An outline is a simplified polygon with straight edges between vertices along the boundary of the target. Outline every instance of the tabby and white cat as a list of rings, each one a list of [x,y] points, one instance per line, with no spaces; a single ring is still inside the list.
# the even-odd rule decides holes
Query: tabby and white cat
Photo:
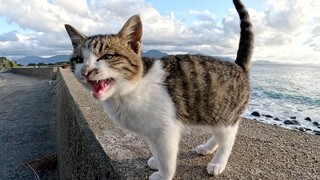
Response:
[[[148,164],[151,169],[159,170],[150,175],[150,179],[172,179],[175,173],[178,148],[181,131],[185,125],[202,126],[211,131],[213,136],[205,143],[196,147],[195,151],[203,156],[217,151],[214,157],[207,167],[207,173],[215,175],[220,174],[225,168],[234,143],[241,115],[245,110],[250,95],[249,78],[250,61],[252,54],[254,37],[248,12],[240,0],[233,0],[241,21],[240,25],[241,31],[239,46],[235,63],[223,61],[213,57],[196,55],[171,55],[158,59],[147,58],[141,57],[141,46],[142,24],[138,15],[132,16],[117,34],[96,35],[87,37],[69,25],[64,25],[71,39],[74,50],[71,60],[72,69],[79,80],[85,80],[92,90],[94,97],[102,101],[105,110],[111,119],[122,128],[128,129],[147,138],[150,145],[153,157],[148,160]]]

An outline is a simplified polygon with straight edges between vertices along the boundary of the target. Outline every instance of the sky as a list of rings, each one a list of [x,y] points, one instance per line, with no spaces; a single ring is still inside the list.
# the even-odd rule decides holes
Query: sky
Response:
[[[86,35],[117,33],[129,17],[136,14],[140,15],[143,25],[143,51],[155,49],[171,54],[184,53],[200,53],[208,55],[235,58],[238,46],[240,26],[239,28],[239,19],[231,0],[203,0],[199,1],[189,0],[97,0],[76,0],[72,1],[60,0],[0,0],[0,56],[5,56],[14,60],[26,56],[35,55],[44,57],[72,53],[72,46],[69,38],[64,28],[64,24],[70,24],[81,32]],[[320,64],[320,0],[314,0],[303,1],[298,0],[243,0],[250,13],[255,35],[255,46],[253,60],[266,60],[284,63],[309,63]]]

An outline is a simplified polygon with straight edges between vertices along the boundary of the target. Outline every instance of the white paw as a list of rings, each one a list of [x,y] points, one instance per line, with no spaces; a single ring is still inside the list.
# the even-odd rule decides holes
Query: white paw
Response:
[[[210,162],[207,167],[207,173],[213,175],[217,176],[218,175],[222,173],[225,168],[225,165],[214,164],[210,164]]]
[[[213,153],[213,151],[216,149],[212,150],[209,149],[203,144],[200,145],[195,148],[195,150],[196,152],[201,155],[207,155]]]
[[[149,177],[149,180],[163,180],[163,179],[159,171],[155,172]]]
[[[159,170],[157,163],[154,157],[151,157],[148,161],[147,163],[150,168],[154,170]]]

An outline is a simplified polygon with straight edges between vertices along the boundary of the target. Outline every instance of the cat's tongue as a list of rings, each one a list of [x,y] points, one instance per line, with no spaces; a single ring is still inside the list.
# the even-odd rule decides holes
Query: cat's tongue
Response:
[[[93,95],[97,97],[100,93],[100,91],[104,89],[105,88],[105,84],[104,80],[99,80],[101,81],[93,81],[92,85],[93,89]]]
[[[94,96],[94,97],[98,98],[99,97],[103,94],[106,93],[109,88],[111,83],[113,79],[111,78],[107,78],[109,79],[101,80],[97,80],[99,81],[93,80],[95,81],[90,81],[93,88],[93,92],[92,92]]]
[[[94,92],[98,92],[104,88],[104,86],[105,82],[102,80],[98,81],[93,81],[93,90]]]

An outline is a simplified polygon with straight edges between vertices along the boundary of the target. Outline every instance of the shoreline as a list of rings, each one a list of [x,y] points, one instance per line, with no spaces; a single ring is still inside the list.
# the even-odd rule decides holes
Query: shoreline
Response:
[[[297,117],[293,116],[288,116],[287,118],[281,119],[272,115],[266,114],[261,114],[261,113],[257,111],[253,111],[251,112],[247,111],[242,117],[248,119],[257,121],[266,124],[286,129],[295,130],[318,136],[320,136],[320,123],[311,119],[310,117],[307,117],[303,119],[298,119]]]

